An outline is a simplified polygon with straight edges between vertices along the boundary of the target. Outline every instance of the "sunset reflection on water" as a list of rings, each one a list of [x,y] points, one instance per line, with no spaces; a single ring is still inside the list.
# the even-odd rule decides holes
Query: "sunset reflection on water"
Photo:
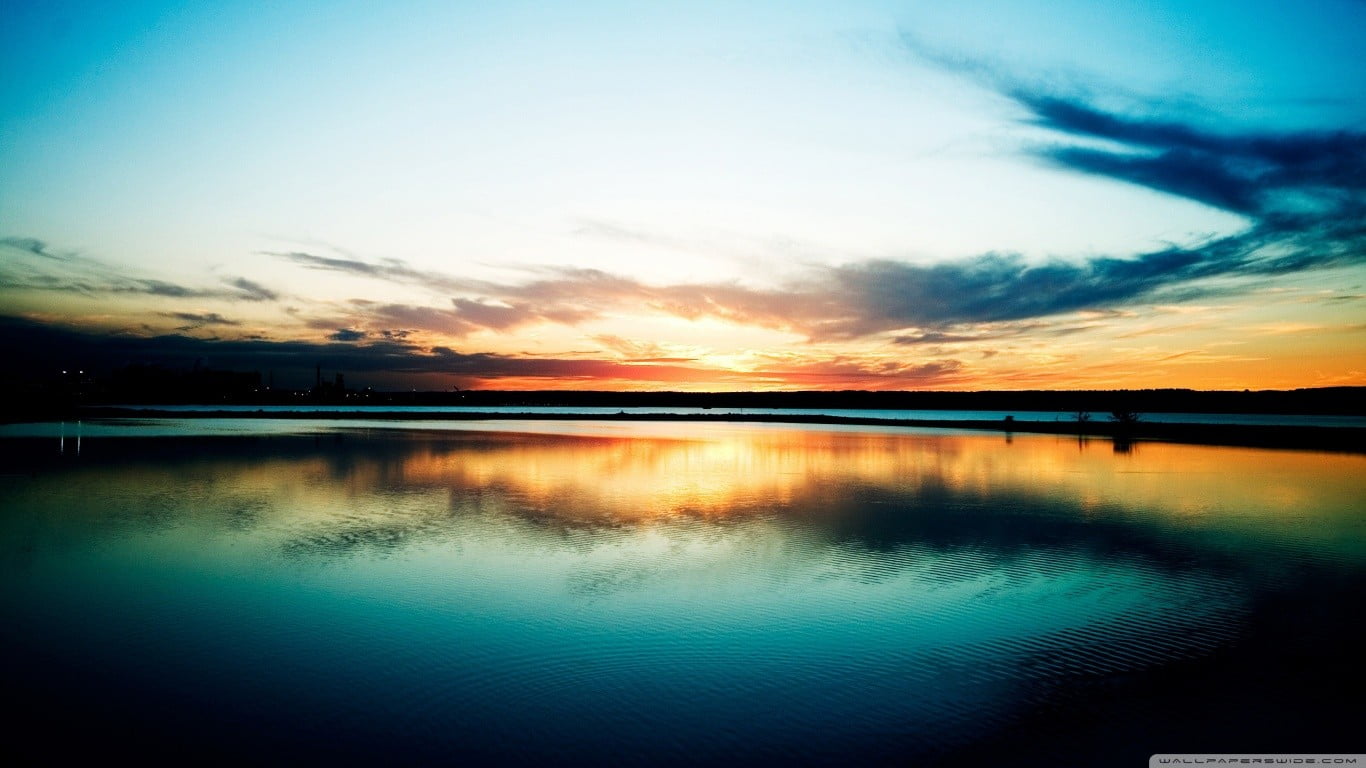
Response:
[[[61,664],[92,664],[120,692],[141,678],[113,656],[168,663],[200,683],[222,664],[249,678],[259,659],[271,659],[262,695],[307,698],[288,723],[312,708],[351,728],[347,749],[368,749],[394,721],[421,723],[423,754],[616,755],[668,760],[710,749],[754,756],[857,755],[870,758],[964,754],[988,736],[1007,744],[1038,731],[1068,738],[1104,686],[1146,681],[1147,694],[1109,706],[1107,724],[1087,731],[1124,742],[1146,727],[1149,700],[1176,707],[1174,693],[1151,688],[1174,668],[1221,686],[1248,663],[1273,680],[1304,652],[1322,655],[1324,669],[1294,667],[1309,680],[1336,680],[1333,626],[1322,611],[1358,593],[1366,558],[1360,511],[1366,456],[1140,443],[1118,452],[1108,441],[1024,435],[752,425],[577,422],[452,428],[438,424],[314,425],[301,434],[271,426],[136,438],[137,429],[85,438],[81,456],[56,455],[39,439],[4,442],[17,472],[0,479],[7,515],[0,529],[9,593],[2,606],[27,629],[8,643]],[[236,714],[257,700],[218,682],[188,695],[188,707]],[[1307,610],[1321,633],[1281,637],[1263,621]],[[99,625],[103,644],[92,646],[71,629],[71,616]],[[163,692],[134,705],[109,703],[128,718],[170,695]]]
[[[1186,524],[1262,528],[1268,536],[1290,529],[1307,536],[1322,522],[1329,528],[1357,514],[1366,470],[1366,456],[1145,442],[1116,453],[1109,441],[1043,436],[836,430],[684,423],[595,425],[569,423],[542,432],[372,429],[313,437],[313,449],[245,456],[187,452],[173,462],[131,462],[113,468],[85,467],[126,492],[167,487],[187,480],[207,494],[264,493],[273,496],[272,511],[289,517],[320,516],[348,507],[348,500],[375,493],[498,492],[537,512],[571,522],[653,523],[682,516],[718,520],[811,508],[818,499],[838,506],[838,488],[859,488],[899,494],[943,493],[979,497],[1002,494],[1052,501],[1088,514],[1126,511]],[[107,450],[119,443],[106,438]]]

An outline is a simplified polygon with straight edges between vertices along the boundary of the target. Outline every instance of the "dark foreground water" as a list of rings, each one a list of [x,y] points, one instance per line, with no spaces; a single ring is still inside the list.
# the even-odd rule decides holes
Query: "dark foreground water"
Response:
[[[59,427],[52,436],[0,438],[0,563],[6,751],[47,759],[90,753],[190,762],[227,758],[345,762],[758,763],[1029,765],[1144,765],[1151,752],[1363,752],[1362,598],[1366,593],[1366,456],[1138,443],[1118,453],[1109,441],[1046,437],[695,423],[404,425],[243,422],[84,424]]]
[[[818,416],[947,422],[964,421],[1001,421],[1008,417],[1026,421],[1076,422],[1077,411],[932,410],[828,408],[771,408],[632,406],[620,407],[562,406],[414,406],[334,404],[318,405],[301,403],[288,405],[237,405],[223,404],[113,405],[119,409],[192,413],[200,412],[253,413],[391,413],[397,411],[415,415],[507,414],[578,415],[589,417],[619,414],[663,414],[685,416],[733,414],[743,416]],[[1157,423],[1281,426],[1366,427],[1366,415],[1144,412],[1142,421]],[[1111,417],[1103,413],[1094,415],[1097,422],[1111,421]]]

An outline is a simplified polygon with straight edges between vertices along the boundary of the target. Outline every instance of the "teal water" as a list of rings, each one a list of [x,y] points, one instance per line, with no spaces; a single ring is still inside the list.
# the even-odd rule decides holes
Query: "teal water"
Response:
[[[265,405],[123,405],[114,407],[138,410],[197,412],[219,411],[248,413],[257,412],[277,413],[286,412],[366,413],[403,411],[414,415],[476,413],[582,415],[588,417],[622,413],[635,414],[703,415],[735,414],[745,416],[827,416],[922,421],[1001,421],[1009,415],[1020,420],[1074,422],[1078,416],[1075,411],[927,410],[889,409],[813,408],[647,407],[535,406],[414,406],[331,404]],[[1281,426],[1366,427],[1366,417],[1357,415],[1202,413],[1155,413],[1142,413],[1142,420],[1158,423],[1230,424]],[[1107,414],[1094,414],[1098,422],[1109,421]]]
[[[0,439],[0,567],[8,696],[26,704],[10,723],[25,756],[60,757],[93,739],[105,752],[157,757],[409,762],[834,763],[1044,764],[1080,754],[1087,764],[1138,764],[1154,751],[1358,751],[1362,672],[1355,621],[1366,581],[1366,456],[1145,443],[1118,451],[1107,441],[902,430],[682,423],[357,423],[187,419],[55,425]]]

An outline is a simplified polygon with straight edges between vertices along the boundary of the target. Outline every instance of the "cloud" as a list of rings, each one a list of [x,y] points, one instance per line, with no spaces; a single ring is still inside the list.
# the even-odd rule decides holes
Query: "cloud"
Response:
[[[924,362],[912,362],[892,360],[869,360],[841,356],[828,360],[809,361],[797,359],[776,359],[750,374],[756,378],[772,382],[824,388],[850,388],[879,389],[945,385],[963,378],[967,371],[965,365],[959,360],[947,359]]]
[[[402,340],[383,338],[364,341],[333,340],[323,343],[293,340],[241,339],[203,339],[177,334],[144,337],[125,333],[97,333],[74,330],[22,318],[0,316],[0,354],[20,371],[56,369],[77,361],[89,369],[109,369],[136,362],[185,369],[199,362],[206,366],[225,369],[297,371],[301,380],[311,380],[313,367],[363,374],[391,382],[410,377],[443,376],[454,381],[545,380],[684,382],[714,378],[715,371],[676,365],[627,364],[608,360],[516,356],[487,353],[463,353],[444,346],[425,347]]]
[[[1245,230],[1230,235],[1133,254],[1035,261],[1005,250],[930,264],[872,258],[830,266],[808,266],[763,287],[728,281],[658,284],[593,269],[546,267],[531,270],[524,279],[496,282],[420,269],[398,259],[363,260],[345,253],[264,252],[300,267],[423,288],[444,295],[432,305],[351,301],[345,311],[309,322],[339,343],[407,343],[409,333],[424,331],[459,340],[481,331],[508,333],[539,323],[582,324],[604,317],[646,311],[695,320],[707,318],[788,332],[813,341],[842,341],[886,334],[898,346],[965,344],[1021,334],[1022,323],[1040,322],[1071,313],[1110,310],[1140,303],[1180,303],[1203,297],[1244,293],[1263,278],[1360,265],[1366,260],[1366,134],[1353,131],[1288,132],[1211,130],[1196,121],[1173,119],[1159,102],[1131,99],[1137,106],[1124,113],[1098,107],[1095,100],[1011,81],[997,66],[921,50],[925,58],[991,86],[1024,111],[1023,122],[1050,132],[1053,140],[1021,145],[1022,152],[1067,170],[1133,184],[1240,214],[1250,222]],[[79,275],[3,274],[7,286],[51,291],[137,293],[166,297],[271,301],[277,293],[245,278],[225,278],[221,287],[199,288],[93,269]],[[580,223],[578,235],[681,248],[688,242],[592,220]],[[670,356],[600,335],[596,340],[628,361],[665,359]],[[65,259],[35,238],[5,238],[6,247],[49,260]],[[1088,326],[1071,325],[1027,332],[1079,332]]]
[[[362,317],[386,327],[399,327],[427,331],[458,338],[463,337],[476,330],[476,326],[463,320],[453,310],[417,305],[391,303],[363,306]]]
[[[1030,261],[1017,254],[995,252],[932,265],[880,259],[809,268],[772,287],[754,287],[735,282],[654,284],[593,269],[544,267],[524,282],[478,281],[418,270],[396,259],[376,262],[293,253],[281,255],[291,261],[387,281],[417,281],[459,290],[446,307],[352,300],[341,316],[312,319],[310,326],[333,333],[340,328],[398,341],[400,332],[424,331],[460,339],[479,331],[508,332],[542,322],[576,325],[608,314],[644,310],[690,319],[712,318],[789,332],[816,341],[839,341],[890,333],[898,345],[965,343],[1019,333],[1003,325],[1044,319],[1078,311],[1103,311],[1142,301],[1172,303],[1241,290],[1227,278],[1251,279],[1362,263],[1366,255],[1366,217],[1328,216],[1310,212],[1271,211],[1244,232],[1183,247],[1173,246],[1127,258],[1105,256],[1071,260]],[[150,278],[112,278],[97,274],[88,279],[41,275],[18,284],[35,289],[146,294],[175,298],[270,300],[278,294],[245,278],[225,278],[224,288],[202,289]],[[1145,132],[1127,122],[1113,128],[1100,112],[1075,114],[1053,106],[1058,123],[1118,137],[1133,135],[1150,142],[1162,138],[1202,146],[1212,140],[1167,122]],[[642,351],[627,358],[643,360],[673,357]],[[1289,151],[1265,150],[1268,157]]]
[[[603,295],[598,291],[589,291],[586,298],[573,296],[573,290],[554,280],[533,281],[519,286],[467,279],[445,273],[417,269],[399,259],[366,261],[352,257],[341,258],[296,252],[262,252],[311,269],[339,272],[361,277],[461,294],[450,299],[451,309],[421,305],[375,304],[365,301],[352,301],[359,316],[356,321],[374,325],[397,324],[461,338],[480,330],[503,332],[542,322],[553,322],[572,325],[597,317]],[[597,273],[596,281],[611,280],[607,276]],[[595,280],[585,274],[575,275],[576,279]],[[536,302],[518,301],[519,297],[532,298]],[[607,298],[606,303],[615,304],[614,298]]]
[[[1201,256],[1205,266],[1176,272],[1173,281],[1219,274],[1279,274],[1360,264],[1366,257],[1366,133],[1359,130],[1276,131],[1263,129],[1211,130],[1207,113],[1160,98],[1130,93],[1077,73],[1027,81],[1001,62],[939,50],[905,31],[900,42],[918,59],[971,80],[1009,99],[1026,113],[1025,123],[1060,135],[1062,141],[1026,144],[1021,150],[1061,168],[1141,186],[1246,216],[1250,221],[1248,231],[1184,251]],[[1097,91],[1129,104],[1124,112],[1098,107]],[[1172,115],[1204,115],[1204,120],[1178,119]]]
[[[461,320],[471,325],[498,331],[508,331],[523,326],[545,321],[550,321],[571,325],[579,323],[597,316],[597,311],[580,307],[547,305],[537,307],[527,304],[492,303],[486,298],[475,299],[455,298],[452,302],[455,313]]]
[[[978,342],[986,337],[971,334],[955,333],[948,333],[940,331],[922,331],[914,333],[896,336],[892,339],[893,343],[900,345],[929,345]]]
[[[1176,105],[1168,98],[1133,93],[1076,72],[1027,79],[1001,61],[936,48],[909,31],[901,32],[901,46],[919,60],[972,81],[1009,99],[1027,113],[1026,123],[1071,138],[1070,144],[1035,144],[1024,151],[1071,170],[1132,183],[1244,215],[1264,223],[1276,214],[1301,209],[1324,217],[1346,211],[1361,214],[1366,186],[1366,134],[1358,130],[1281,131],[1261,130],[1215,131],[1189,119],[1175,119],[1172,114],[1207,114],[1189,104]],[[1099,107],[1094,93],[1104,93],[1110,101],[1127,101],[1129,114]],[[1096,148],[1096,141],[1109,142],[1110,147]]]
[[[243,278],[223,281],[232,288],[196,288],[157,279],[148,278],[114,279],[101,283],[93,283],[89,281],[80,281],[63,284],[54,284],[49,290],[69,290],[82,293],[139,294],[171,298],[259,301],[273,300],[277,297],[275,293]]]
[[[383,259],[376,262],[365,261],[352,257],[339,258],[319,255],[301,251],[282,252],[262,251],[263,255],[272,256],[311,269],[343,273],[364,277],[375,278],[407,285],[417,285],[442,290],[455,290],[465,287],[466,282],[438,272],[419,270],[398,259]]]
[[[1071,312],[1109,310],[1142,302],[1180,303],[1216,294],[1238,294],[1261,278],[1358,265],[1366,260],[1366,134],[1348,131],[1277,133],[1265,131],[1217,132],[1169,118],[1115,114],[1078,97],[1068,98],[1008,81],[990,66],[953,61],[945,65],[989,83],[1028,112],[1027,122],[1061,135],[1066,141],[1025,145],[1021,150],[1070,170],[1127,182],[1239,213],[1251,220],[1244,232],[1130,255],[1032,261],[1008,251],[931,264],[879,259],[810,267],[773,286],[757,287],[734,282],[655,284],[591,269],[546,267],[524,283],[477,281],[417,270],[395,259],[377,263],[290,253],[285,258],[317,268],[341,270],[386,280],[440,286],[453,292],[454,319],[445,318],[446,332],[461,335],[476,327],[505,331],[536,322],[581,323],[609,313],[642,309],[689,319],[710,318],[790,332],[817,341],[851,339],[892,332],[900,345],[971,342],[983,336],[974,326],[1051,318]],[[580,227],[583,233],[644,242],[659,239],[615,225],[590,222]]]
[[[659,344],[652,342],[643,342],[633,341],[614,334],[599,334],[591,337],[592,340],[626,358],[647,358],[664,356],[665,352]]]
[[[1051,80],[1069,85],[1043,85],[1044,77],[1029,83],[999,62],[938,51],[910,34],[902,34],[902,44],[919,59],[975,81],[1007,98],[1026,112],[1025,123],[1060,135],[1060,141],[1025,144],[1021,150],[1060,168],[1141,186],[1161,193],[1189,199],[1249,218],[1249,230],[1206,247],[1226,250],[1262,251],[1256,258],[1243,259],[1241,264],[1214,259],[1234,270],[1269,275],[1362,263],[1366,249],[1366,133],[1359,130],[1276,131],[1262,129],[1212,130],[1202,121],[1174,118],[1173,114],[1202,114],[1188,105],[1175,109],[1169,101],[1101,86],[1078,74]],[[1091,93],[1101,91],[1128,103],[1125,111],[1101,108]]]
[[[347,328],[342,328],[329,335],[328,338],[333,341],[346,342],[352,342],[361,340],[365,338],[367,334],[363,331]]]
[[[7,236],[0,239],[0,244],[16,250],[22,251],[36,256],[59,261],[66,261],[69,257],[53,252],[45,241],[36,238]]]
[[[1285,210],[1308,206],[1313,213],[1336,214],[1341,207],[1359,203],[1366,188],[1366,133],[1339,131],[1279,133],[1260,131],[1217,133],[1183,123],[1159,118],[1122,116],[1103,111],[1081,100],[1016,89],[1008,95],[1031,113],[1031,124],[1077,138],[1102,139],[1122,145],[1121,149],[1107,150],[1075,146],[1043,146],[1033,150],[1037,155],[1065,168],[1125,181],[1260,219]]]
[[[694,361],[695,357],[682,356],[670,354],[662,345],[654,342],[645,342],[629,340],[616,334],[599,334],[589,337],[595,342],[620,355],[625,362],[657,362],[680,363]]]
[[[253,301],[273,301],[278,299],[278,294],[256,282],[240,277],[226,278],[223,282],[241,293],[240,298]]]
[[[273,301],[279,297],[276,293],[260,284],[243,277],[223,278],[221,287],[193,287],[157,278],[129,275],[127,269],[108,264],[100,260],[71,253],[58,253],[46,242],[35,237],[0,237],[0,245],[41,259],[13,263],[10,269],[0,270],[0,279],[5,287],[14,290],[30,290],[93,296],[104,294],[133,294],[178,299],[215,299],[229,301]]]
[[[1277,227],[1254,230],[1185,247],[1171,247],[1128,258],[1107,257],[1034,263],[1015,253],[989,253],[966,259],[927,265],[890,260],[869,260],[836,266],[815,267],[776,288],[755,288],[732,283],[653,285],[592,270],[558,270],[553,277],[518,285],[482,285],[489,294],[525,302],[543,309],[562,305],[585,312],[616,306],[636,306],[691,319],[707,317],[795,332],[814,340],[840,340],[917,328],[896,340],[903,344],[974,340],[961,326],[1038,319],[1084,310],[1105,310],[1135,302],[1187,300],[1202,293],[1201,282],[1217,278],[1265,276],[1358,263],[1363,254],[1351,249],[1324,248],[1321,236],[1298,246]]]
[[[239,326],[240,322],[226,318],[217,313],[164,312],[158,314],[162,316],[183,321],[188,324],[176,329],[182,331],[191,330],[208,325],[229,326]]]
[[[307,326],[321,330],[332,330],[340,325],[361,326],[375,334],[395,337],[418,331],[426,331],[454,338],[464,338],[475,332],[487,330],[503,333],[541,322],[577,323],[594,316],[593,312],[572,307],[552,306],[538,309],[526,304],[509,304],[483,297],[479,299],[453,298],[449,308],[416,304],[380,303],[362,299],[351,299],[343,313],[305,320]]]
[[[1250,179],[1231,172],[1218,159],[1185,150],[1172,150],[1154,155],[1117,153],[1085,148],[1061,146],[1040,149],[1036,153],[1061,166],[1084,173],[1112,178],[1198,201],[1219,208],[1242,214],[1256,214],[1262,205],[1263,191],[1257,188]]]
[[[202,298],[212,294],[212,292],[189,288],[176,284],[154,279],[137,279],[124,286],[111,286],[108,290],[118,293],[142,293],[150,295],[178,298]]]
[[[377,265],[350,258],[325,257],[305,252],[278,252],[264,251],[263,254],[273,256],[302,265],[309,268],[330,271],[356,273],[373,276],[383,276],[383,270]]]
[[[1366,253],[1352,244],[1366,236],[1366,225],[1302,214],[1269,214],[1264,222],[1241,233],[1183,247],[1174,246],[1125,258],[1105,256],[1071,260],[1030,261],[1016,253],[992,253],[932,265],[882,259],[810,268],[776,287],[757,288],[735,282],[654,284],[593,269],[544,268],[539,278],[520,283],[462,281],[478,298],[453,297],[450,308],[354,302],[361,319],[374,328],[414,328],[460,338],[482,329],[505,332],[537,322],[581,323],[611,311],[643,309],[690,319],[712,318],[791,332],[815,340],[842,340],[899,332],[893,341],[902,345],[969,342],[1019,330],[968,328],[1048,318],[1079,311],[1104,311],[1141,301],[1173,303],[1238,289],[1209,282],[1217,278],[1257,278],[1361,263]],[[442,276],[446,284],[462,283],[457,278]],[[321,327],[337,327],[331,319]]]
[[[591,219],[580,219],[574,233],[575,235],[619,242],[624,244],[657,247],[680,251],[697,251],[715,247],[715,244],[691,240],[665,234],[629,228],[610,222]]]
[[[423,346],[401,339],[377,337],[352,338],[355,329],[341,329],[327,342],[265,339],[255,336],[233,339],[203,339],[180,334],[141,336],[125,333],[100,333],[75,330],[22,318],[0,316],[0,354],[19,371],[55,370],[78,362],[83,368],[106,371],[137,362],[184,370],[196,364],[219,369],[275,371],[283,383],[291,377],[300,385],[313,380],[314,365],[363,377],[355,380],[383,386],[406,386],[410,383],[437,388],[476,385],[535,387],[574,382],[590,388],[639,385],[732,384],[748,387],[798,383],[831,388],[893,388],[948,381],[965,373],[961,362],[949,360],[913,363],[883,361],[863,362],[850,358],[811,362],[795,356],[769,360],[756,371],[737,371],[672,360],[645,362],[569,357],[543,357],[458,351],[447,346]]]

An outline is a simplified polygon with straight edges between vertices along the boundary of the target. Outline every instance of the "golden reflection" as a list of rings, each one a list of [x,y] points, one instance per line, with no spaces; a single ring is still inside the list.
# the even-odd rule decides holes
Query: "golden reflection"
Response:
[[[377,514],[390,521],[473,503],[565,524],[646,525],[684,518],[715,521],[798,512],[804,516],[839,515],[856,493],[882,504],[942,498],[948,508],[955,504],[1036,505],[1078,516],[1139,515],[1171,525],[1200,526],[1332,539],[1353,549],[1361,544],[1352,524],[1366,491],[1366,456],[1141,442],[1128,454],[1115,454],[1108,441],[1017,434],[1009,444],[1000,435],[849,430],[745,425],[659,423],[541,427],[542,432],[373,430],[368,434],[347,434],[276,455],[190,456],[174,466],[158,461],[118,467],[102,486],[122,495],[154,495],[159,488],[175,488],[192,507],[271,519],[288,528],[343,520],[356,525]]]

